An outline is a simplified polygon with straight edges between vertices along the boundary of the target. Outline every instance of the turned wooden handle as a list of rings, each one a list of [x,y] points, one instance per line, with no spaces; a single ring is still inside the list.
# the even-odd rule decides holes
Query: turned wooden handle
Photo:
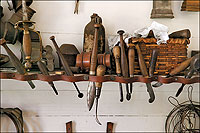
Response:
[[[103,65],[99,65],[97,68],[97,76],[104,76],[106,69],[107,68]],[[101,88],[102,87],[102,83],[100,82],[96,82],[96,87]]]
[[[26,57],[25,58],[25,59],[30,60],[31,58],[32,48],[31,43],[31,39],[30,34],[28,30],[24,30],[23,41],[23,50]]]
[[[192,56],[191,58],[189,58],[183,62],[181,63],[168,74],[171,76],[173,76],[186,69],[189,65],[193,58]]]
[[[136,46],[135,46],[137,50],[139,62],[140,69],[143,76],[145,77],[149,76],[148,75],[147,67],[146,67],[144,59],[139,46],[137,43]]]
[[[115,59],[116,67],[116,72],[117,74],[121,74],[121,70],[120,61],[120,56],[121,52],[120,51],[120,47],[119,46],[115,46],[113,49],[113,54]]]
[[[65,71],[68,76],[73,76],[73,74],[69,66],[62,53],[61,52],[61,51],[57,44],[55,40],[55,37],[53,36],[51,36],[50,39],[52,41],[55,48],[59,56],[63,67]]]
[[[95,70],[97,65],[97,61],[98,47],[98,32],[100,25],[101,24],[96,24],[94,25],[95,29],[94,42],[92,52],[91,58],[90,71],[90,75],[95,75]]]
[[[120,40],[121,54],[121,65],[122,73],[123,77],[127,78],[128,76],[128,66],[127,57],[125,51],[125,44],[123,39],[123,35],[124,31],[122,30],[120,30],[117,32],[120,36]]]
[[[154,77],[153,76],[155,69],[157,59],[158,53],[158,49],[154,49],[152,52],[151,58],[150,61],[149,74],[150,77]]]
[[[135,65],[134,67],[135,59],[135,51],[133,47],[130,47],[128,51],[128,55],[129,65],[129,71],[130,77],[133,77],[134,75],[134,69]]]

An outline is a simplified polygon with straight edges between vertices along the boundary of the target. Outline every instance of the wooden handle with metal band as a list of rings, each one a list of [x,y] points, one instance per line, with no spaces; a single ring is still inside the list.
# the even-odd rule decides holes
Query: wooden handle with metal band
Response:
[[[145,63],[144,59],[139,46],[140,45],[136,44],[136,47],[138,55],[140,69],[143,76],[144,77],[149,77],[147,69]],[[152,87],[150,83],[146,83],[147,89],[148,92],[150,97],[149,102],[150,103],[152,103],[155,99],[155,95]]]
[[[158,49],[154,49],[152,52],[150,63],[149,72],[149,76],[152,77],[153,77],[153,76],[155,69],[157,59],[158,53]]]
[[[136,47],[138,55],[139,63],[140,68],[141,72],[144,77],[148,77],[148,73],[147,68],[145,64],[145,63],[142,53],[138,44],[134,47]]]
[[[121,74],[121,70],[120,61],[120,53],[121,55],[120,51],[120,47],[119,46],[115,46],[113,49],[113,54],[115,59],[116,67],[116,72],[117,74]]]
[[[69,66],[62,53],[61,52],[61,51],[57,44],[55,40],[55,37],[53,36],[51,36],[50,39],[52,41],[55,48],[61,60],[62,65],[67,75],[72,76],[73,76],[73,74]]]
[[[121,54],[121,65],[122,73],[123,77],[127,78],[128,76],[128,66],[127,57],[125,51],[125,44],[123,39],[123,35],[124,31],[122,30],[120,30],[117,32],[120,36],[120,40]]]
[[[97,67],[97,61],[98,47],[98,30],[101,25],[100,24],[96,24],[94,25],[95,29],[94,42],[92,51],[91,60],[90,71],[90,75],[95,75],[96,65]]]
[[[133,47],[130,47],[128,51],[128,55],[129,65],[129,71],[130,77],[133,77],[134,75],[134,70],[135,56],[135,51]]]
[[[172,70],[169,74],[171,76],[173,76],[186,69],[189,65],[193,58],[194,57],[192,57],[188,59],[183,62]]]
[[[5,39],[1,39],[0,41],[0,45],[2,45],[5,49],[10,58],[11,61],[14,66],[17,70],[17,71],[19,74],[23,74],[23,75],[27,74],[27,73],[24,67],[21,63],[20,61],[15,55],[8,47],[6,44],[6,40]],[[31,87],[32,89],[36,87],[35,86],[31,80],[29,81],[27,81]]]
[[[99,65],[97,68],[97,76],[104,76],[106,69],[107,68],[103,65]],[[102,83],[100,82],[96,82],[96,87],[101,88],[102,87]]]

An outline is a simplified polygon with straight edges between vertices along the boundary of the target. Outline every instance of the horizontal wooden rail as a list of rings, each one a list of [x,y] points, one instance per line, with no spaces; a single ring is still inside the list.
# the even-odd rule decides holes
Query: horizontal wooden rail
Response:
[[[77,82],[84,81],[103,82],[112,82],[129,83],[138,82],[149,83],[153,81],[158,81],[165,84],[174,83],[172,82],[187,84],[200,83],[200,77],[193,77],[189,79],[188,79],[178,76],[167,78],[160,76],[156,76],[149,78],[148,77],[136,76],[131,78],[127,78],[119,77],[114,75],[96,76],[90,76],[86,74],[82,74],[73,76],[59,75],[50,75],[34,74],[22,75],[17,73],[1,72],[0,73],[0,79],[13,79],[22,81],[35,80],[48,81],[46,82],[53,81],[58,81]]]

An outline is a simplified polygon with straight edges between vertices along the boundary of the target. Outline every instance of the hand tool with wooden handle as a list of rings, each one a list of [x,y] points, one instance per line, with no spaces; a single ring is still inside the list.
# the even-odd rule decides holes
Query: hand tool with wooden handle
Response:
[[[100,97],[101,92],[102,84],[101,82],[96,82],[96,121],[100,126],[101,124],[97,117],[98,102],[98,100]],[[97,76],[104,76],[106,69],[107,68],[103,65],[99,65],[97,68]]]
[[[121,64],[122,74],[124,78],[128,78],[128,73],[129,75],[128,70],[128,64],[127,57],[125,51],[125,43],[123,39],[123,35],[124,31],[122,30],[120,30],[117,32],[120,36],[120,40],[121,54]],[[127,82],[126,84],[126,90],[127,92],[126,99],[129,100],[131,99],[131,95],[129,91],[128,84]]]
[[[130,47],[128,51],[128,55],[129,67],[129,71],[130,77],[134,77],[134,73],[135,61],[135,51],[133,47]],[[130,93],[132,93],[132,87],[133,83],[130,83]]]
[[[192,59],[192,58],[193,57],[189,58],[176,67],[165,77],[167,78],[171,77],[177,74],[186,69],[189,65]],[[158,82],[153,85],[151,86],[155,87],[159,87],[164,84],[160,82]]]
[[[135,46],[137,50],[139,62],[140,69],[143,76],[144,77],[149,77],[145,63],[143,56],[140,49],[139,44],[135,44],[137,45]],[[153,89],[150,83],[146,83],[147,89],[148,92],[150,97],[149,102],[150,103],[152,103],[155,99],[155,97]]]
[[[94,24],[95,30],[94,42],[92,51],[91,60],[89,75],[94,76],[96,75],[97,58],[98,42],[98,32],[100,25],[101,24]],[[87,90],[87,103],[89,111],[91,110],[94,102],[96,92],[95,83],[96,82],[89,82]]]
[[[65,71],[66,75],[71,76],[73,76],[73,74],[67,62],[61,52],[60,49],[57,44],[55,40],[55,37],[53,36],[51,36],[50,39],[52,41],[55,48],[59,56],[63,67]],[[83,97],[83,93],[81,93],[77,86],[75,82],[73,82],[73,84],[75,87],[78,93],[78,97],[81,98]]]
[[[48,71],[45,65],[43,65],[45,64],[40,61],[38,61],[37,64],[42,74],[47,75],[49,75]],[[56,95],[58,95],[58,93],[55,87],[53,82],[52,81],[47,83],[49,83],[49,84],[53,89]]]
[[[121,77],[119,76],[121,76],[121,72],[120,59],[120,47],[119,46],[115,46],[113,49],[113,53],[115,60],[116,68],[116,72],[117,76]],[[120,102],[123,102],[123,96],[122,83],[119,82],[120,96]]]
[[[154,73],[157,60],[158,53],[158,49],[153,49],[150,61],[149,74],[150,77],[153,77]]]
[[[186,76],[185,77],[185,78],[189,78],[188,79],[192,77],[194,72],[196,71],[200,71],[200,54],[196,54],[198,55],[193,56],[193,58],[190,64],[190,68]],[[185,85],[186,84],[182,84],[180,88],[178,90],[176,94],[176,97],[178,97],[183,90],[183,89]]]
[[[25,56],[25,68],[28,69],[32,67],[32,65],[30,61],[31,59],[32,48],[31,43],[31,39],[29,31],[29,28],[31,23],[28,19],[28,15],[27,11],[26,2],[25,0],[22,0],[22,4],[23,16],[23,22],[22,20],[23,28],[23,49]]]
[[[12,63],[17,70],[18,73],[20,74],[27,75],[27,73],[24,67],[21,63],[20,61],[15,55],[8,47],[6,44],[6,40],[5,39],[1,39],[0,41],[0,45],[4,47],[9,56]],[[33,90],[35,87],[35,86],[31,80],[29,81],[27,81]]]
[[[70,121],[66,123],[66,133],[72,133],[73,132],[72,129],[72,121]]]

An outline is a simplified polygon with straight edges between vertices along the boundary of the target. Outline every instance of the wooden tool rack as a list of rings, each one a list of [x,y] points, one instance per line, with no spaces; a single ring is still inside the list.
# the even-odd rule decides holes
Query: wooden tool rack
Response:
[[[156,75],[152,77],[144,77],[139,75],[135,75],[137,76],[131,78],[127,78],[119,77],[114,75],[96,76],[90,76],[86,74],[77,74],[73,76],[59,75],[48,75],[50,76],[39,74],[34,74],[22,75],[17,73],[5,72],[0,72],[0,79],[13,79],[22,81],[35,80],[39,80],[48,82],[51,81],[58,81],[77,82],[84,81],[103,82],[112,82],[129,83],[138,82],[149,83],[153,81],[158,81],[165,84],[168,84],[176,82],[177,83],[189,84],[200,83],[200,76],[193,76],[192,78],[188,79],[181,76],[176,76],[168,78],[166,78],[162,76],[158,76]]]

